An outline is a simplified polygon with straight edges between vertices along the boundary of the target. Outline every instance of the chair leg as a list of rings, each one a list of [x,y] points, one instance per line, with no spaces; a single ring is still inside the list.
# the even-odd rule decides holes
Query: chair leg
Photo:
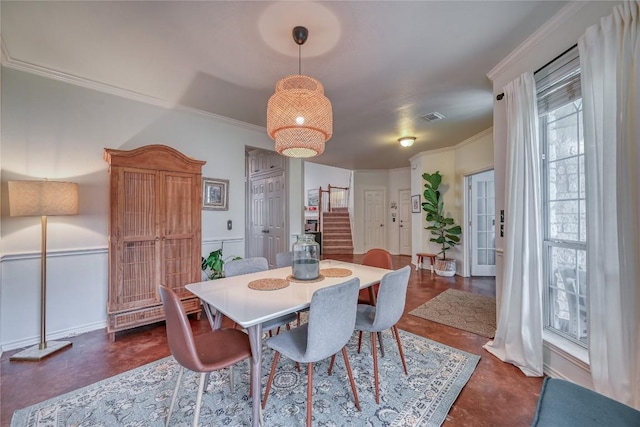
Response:
[[[396,339],[398,346],[399,352],[403,366],[405,374],[406,375],[408,375],[408,372],[404,355],[400,337],[396,324],[395,326],[394,324],[393,329]]]
[[[230,393],[233,394],[234,392],[234,366],[232,365],[230,366],[229,367],[229,379]]]
[[[350,382],[356,406],[359,411],[361,411],[361,409],[356,387],[354,381],[352,372],[348,358],[347,352],[346,351],[346,347],[342,347],[342,353],[345,363],[346,368]]]
[[[308,376],[307,399],[307,421],[306,423],[307,427],[312,427],[312,393],[313,385],[312,387],[313,377],[313,364],[311,361],[308,365]]]
[[[275,372],[277,364],[280,354],[279,352],[275,352],[274,358],[265,391],[265,393],[262,404],[262,409],[264,409],[266,405]]]
[[[174,390],[174,391],[170,405],[168,414],[165,426],[169,426],[169,423],[175,403],[177,396],[177,395],[183,374],[184,370],[184,367],[180,366],[178,376]]]
[[[374,378],[376,393],[376,403],[379,404],[379,388],[378,365],[377,353],[376,342],[376,333],[372,331],[371,336],[371,341],[372,353],[374,365]]]
[[[358,347],[358,351],[356,352],[360,353],[361,351],[361,347],[363,331],[359,331]]]
[[[333,367],[335,362],[336,354],[334,354],[331,358],[330,364],[328,370],[328,375],[331,376]]]
[[[202,372],[204,373],[200,373],[200,379],[198,388],[198,392],[196,402],[196,406],[194,410],[194,416],[193,427],[198,427],[199,416],[200,414],[200,410],[202,403],[204,384],[206,373]]]
[[[381,357],[384,357],[385,355],[384,344],[383,340],[383,336],[382,332],[377,332],[379,347],[380,347]]]

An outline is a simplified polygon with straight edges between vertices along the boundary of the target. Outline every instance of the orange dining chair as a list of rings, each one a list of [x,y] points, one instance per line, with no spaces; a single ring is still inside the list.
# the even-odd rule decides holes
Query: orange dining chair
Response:
[[[376,267],[393,270],[393,264],[391,254],[386,250],[378,248],[374,248],[366,252],[361,263],[363,265]],[[358,304],[365,304],[376,305],[376,295],[379,288],[379,284],[376,284],[368,288],[360,290],[358,301]]]

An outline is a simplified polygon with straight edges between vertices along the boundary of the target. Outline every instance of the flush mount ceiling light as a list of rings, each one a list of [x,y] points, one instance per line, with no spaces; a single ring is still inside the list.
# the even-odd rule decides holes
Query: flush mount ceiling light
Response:
[[[267,112],[267,131],[269,135],[275,142],[275,149],[279,154],[290,157],[304,158],[316,156],[323,153],[326,141],[332,137],[332,107],[329,99],[325,97],[323,85],[316,79],[301,74],[301,45],[305,43],[308,37],[308,31],[305,27],[297,26],[292,31],[294,41],[299,47],[299,74],[285,77],[276,84],[275,92],[268,101]]]
[[[416,137],[401,137],[403,138],[399,138],[398,141],[403,147],[409,147],[413,145],[416,139]]]

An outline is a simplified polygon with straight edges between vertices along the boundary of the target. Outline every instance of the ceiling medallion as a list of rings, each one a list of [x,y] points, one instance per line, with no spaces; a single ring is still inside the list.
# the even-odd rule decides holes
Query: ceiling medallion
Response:
[[[305,27],[297,26],[292,31],[294,41],[299,47],[299,74],[286,77],[277,82],[275,92],[268,101],[267,112],[267,131],[269,135],[275,142],[275,149],[279,154],[290,157],[305,158],[316,156],[323,153],[326,141],[332,137],[332,107],[329,99],[325,97],[323,85],[316,79],[301,74],[301,45],[305,43],[308,37],[308,31]]]

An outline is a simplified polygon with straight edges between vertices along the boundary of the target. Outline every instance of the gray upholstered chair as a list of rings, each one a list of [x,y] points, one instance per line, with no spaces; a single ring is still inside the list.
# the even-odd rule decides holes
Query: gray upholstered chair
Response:
[[[276,254],[276,268],[288,267],[293,265],[293,251],[288,251],[290,252],[281,252]]]
[[[263,257],[253,257],[255,258],[250,258],[234,260],[225,263],[223,267],[225,277],[230,277],[269,270],[269,267],[267,259]]]
[[[224,269],[225,277],[231,277],[246,274],[254,273],[268,270],[269,267],[267,259],[263,257],[255,257],[253,258],[249,258],[230,261],[224,264]],[[297,319],[296,315],[292,313],[273,319],[262,324],[263,331],[270,331],[283,325],[286,325],[287,329],[289,329],[289,324]]]
[[[379,403],[379,379],[376,340],[376,333],[392,328],[396,339],[405,374],[408,373],[399,333],[396,325],[404,311],[408,283],[411,270],[409,265],[398,270],[385,274],[380,283],[376,306],[358,304],[355,329],[359,331],[358,353],[361,349],[362,331],[371,333],[371,349],[374,365],[374,377],[376,392],[376,403]]]
[[[169,345],[172,355],[181,366],[178,375],[166,421],[168,427],[182,378],[185,367],[200,374],[193,425],[194,427],[198,425],[199,416],[203,393],[210,372],[223,369],[251,357],[251,350],[248,336],[239,330],[231,329],[222,329],[208,332],[194,337],[188,319],[183,309],[179,298],[173,291],[161,285],[160,292],[166,318],[166,331]]]
[[[308,364],[307,411],[307,426],[311,426],[313,375],[313,363],[325,359],[342,351],[356,406],[360,411],[360,404],[345,346],[353,333],[356,319],[357,300],[360,280],[355,278],[346,282],[317,290],[312,296],[309,313],[309,319],[307,323],[297,328],[282,333],[266,341],[266,345],[274,350],[275,354],[262,405],[263,409],[266,405],[280,353],[294,361]]]

